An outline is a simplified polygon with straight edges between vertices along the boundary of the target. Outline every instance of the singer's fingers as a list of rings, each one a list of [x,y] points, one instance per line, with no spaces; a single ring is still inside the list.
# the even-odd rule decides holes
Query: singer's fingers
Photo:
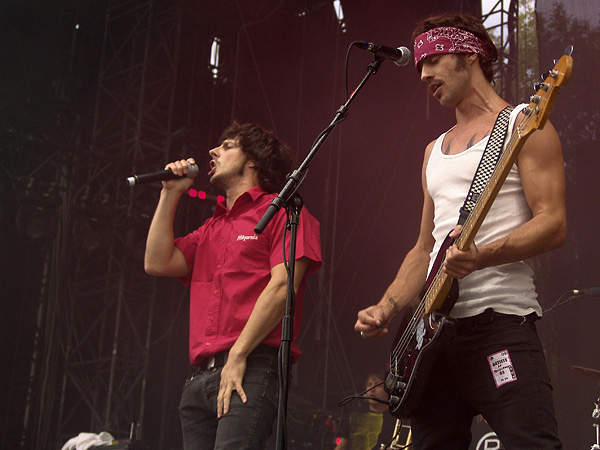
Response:
[[[182,160],[172,162],[166,165],[165,170],[170,170],[175,174],[180,176],[185,175],[187,174],[188,168],[188,161],[190,160],[186,160],[182,159]]]

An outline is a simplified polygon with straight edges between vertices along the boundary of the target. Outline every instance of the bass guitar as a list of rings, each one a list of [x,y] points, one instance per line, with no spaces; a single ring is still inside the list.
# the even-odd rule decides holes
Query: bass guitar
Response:
[[[421,293],[419,302],[404,317],[394,340],[390,354],[390,368],[385,383],[385,388],[389,395],[390,411],[393,416],[399,419],[409,418],[419,402],[436,357],[446,349],[456,330],[456,324],[449,314],[458,297],[458,285],[456,280],[443,272],[442,266],[446,250],[455,243],[460,250],[468,250],[527,138],[536,130],[544,127],[559,90],[568,82],[572,68],[572,46],[568,46],[562,57],[548,73],[543,82],[536,86],[536,93],[530,99],[529,105],[523,110],[524,118],[517,126],[500,157],[492,175],[465,221],[460,236],[453,240],[447,237],[440,249]]]

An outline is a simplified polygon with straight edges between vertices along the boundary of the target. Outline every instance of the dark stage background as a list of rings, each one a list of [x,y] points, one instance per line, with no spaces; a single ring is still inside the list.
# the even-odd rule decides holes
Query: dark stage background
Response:
[[[334,425],[342,411],[335,405],[344,397],[360,390],[368,370],[384,370],[392,337],[368,343],[352,332],[358,309],[378,301],[417,236],[421,203],[420,171],[424,146],[454,123],[452,114],[430,99],[411,64],[402,68],[387,60],[350,105],[348,118],[337,128],[315,158],[301,190],[307,208],[321,221],[324,263],[321,273],[312,277],[307,291],[300,345],[304,355],[294,368],[288,423],[293,447],[331,448]],[[299,163],[344,101],[344,64],[348,45],[358,39],[391,46],[408,45],[415,21],[439,12],[462,11],[481,14],[478,1],[442,0],[419,2],[344,0],[344,33],[329,1],[213,1],[179,3],[184,10],[173,113],[173,138],[168,160],[191,155],[204,167],[208,164],[207,150],[215,145],[221,131],[231,120],[254,121],[277,131],[294,149]],[[97,93],[106,3],[6,1],[1,11],[0,97],[0,194],[2,291],[1,312],[2,346],[0,448],[34,448],[34,436],[22,435],[29,364],[37,338],[45,345],[62,330],[48,330],[36,317],[40,292],[48,275],[40,261],[53,242],[59,220],[52,212],[59,204],[41,207],[23,194],[27,176],[44,171],[45,163],[57,158],[85,159],[90,151]],[[594,77],[599,71],[600,17],[570,9],[569,3],[538,1],[540,70],[547,71],[569,43],[575,45],[573,77],[557,101],[551,117],[563,140],[568,183],[569,237],[564,247],[537,260],[540,303],[547,310],[566,292],[598,285],[599,159],[598,136],[600,92]],[[599,392],[599,380],[569,369],[574,365],[600,370],[600,354],[597,335],[600,300],[592,297],[579,297],[553,311],[538,325],[553,380],[558,421],[565,449],[590,447],[594,439],[590,415]],[[177,404],[187,368],[187,303],[185,290],[171,280],[157,280],[142,437],[150,449],[178,449],[181,444]],[[130,226],[133,248],[129,268],[143,279],[142,258],[145,235],[160,188],[142,185],[132,208],[143,212]],[[211,203],[188,199],[183,202],[178,220],[180,234],[195,228],[211,214]],[[353,48],[348,61],[348,89],[355,89],[373,59],[369,53]],[[53,434],[55,447],[67,438],[88,430],[89,418],[79,413]],[[221,38],[221,72],[218,81],[211,80],[207,66],[207,49],[212,36]],[[127,175],[157,170],[156,165],[145,167],[106,151],[118,170]],[[98,272],[109,248],[101,243],[94,249]],[[43,213],[40,230],[26,220],[31,210]],[[216,195],[200,172],[195,187]],[[31,414],[56,414],[51,403],[43,411],[37,403]],[[108,219],[101,226],[105,237],[116,231]],[[66,136],[67,145],[53,147],[47,142]],[[45,375],[38,369],[32,378],[41,384]],[[87,239],[85,229],[70,240]],[[67,297],[69,285],[57,294]],[[63,361],[56,360],[57,374]]]

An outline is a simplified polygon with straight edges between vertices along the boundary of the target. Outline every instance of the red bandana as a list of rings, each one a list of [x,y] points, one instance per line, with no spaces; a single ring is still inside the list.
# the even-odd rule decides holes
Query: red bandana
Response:
[[[439,27],[430,30],[417,36],[414,43],[414,56],[416,69],[419,70],[419,63],[426,58],[433,55],[456,53],[474,53],[489,56],[489,51],[483,42],[471,32],[452,27]]]

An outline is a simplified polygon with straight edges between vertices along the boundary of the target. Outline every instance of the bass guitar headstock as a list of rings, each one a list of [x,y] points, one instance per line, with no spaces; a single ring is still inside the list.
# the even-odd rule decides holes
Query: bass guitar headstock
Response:
[[[571,75],[573,62],[571,55],[573,51],[573,46],[569,45],[560,59],[556,61],[554,67],[543,77],[544,81],[536,86],[536,93],[530,97],[530,103],[523,111],[527,116],[519,126],[519,131],[522,136],[529,134],[538,129],[543,128],[548,118],[554,102],[561,88],[566,85]]]

